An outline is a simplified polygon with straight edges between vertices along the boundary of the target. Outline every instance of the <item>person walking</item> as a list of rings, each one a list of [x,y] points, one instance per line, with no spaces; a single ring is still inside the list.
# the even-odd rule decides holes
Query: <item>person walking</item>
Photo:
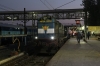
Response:
[[[90,33],[91,32],[88,32],[87,34],[87,38],[89,41]]]
[[[80,43],[80,41],[82,37],[81,33],[78,31],[76,35],[77,42]]]

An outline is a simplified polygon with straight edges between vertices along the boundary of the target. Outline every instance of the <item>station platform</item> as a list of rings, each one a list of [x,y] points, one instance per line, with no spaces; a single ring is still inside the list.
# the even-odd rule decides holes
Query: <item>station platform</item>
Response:
[[[88,41],[87,39],[87,43],[82,40],[81,40],[80,44],[78,44],[76,38],[70,38],[60,49],[52,58],[46,65],[47,66],[100,66],[100,41],[99,41],[95,38],[94,37],[90,38]]]

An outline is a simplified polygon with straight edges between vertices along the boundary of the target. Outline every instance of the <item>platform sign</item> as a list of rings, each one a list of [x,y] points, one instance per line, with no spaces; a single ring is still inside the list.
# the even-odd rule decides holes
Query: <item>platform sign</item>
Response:
[[[80,24],[80,20],[75,20],[76,22],[76,24]]]
[[[80,20],[75,20],[76,22],[77,29],[80,30],[81,25]]]

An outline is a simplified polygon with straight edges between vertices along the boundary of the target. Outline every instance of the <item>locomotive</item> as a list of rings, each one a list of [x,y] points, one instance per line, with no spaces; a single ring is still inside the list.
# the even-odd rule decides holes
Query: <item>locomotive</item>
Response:
[[[53,17],[49,15],[47,15],[42,17],[38,20],[37,24],[38,30],[37,41],[41,43],[43,42],[44,44],[44,41],[47,45],[56,44],[57,47],[58,45],[58,44],[60,41],[64,36],[64,26],[58,21]]]

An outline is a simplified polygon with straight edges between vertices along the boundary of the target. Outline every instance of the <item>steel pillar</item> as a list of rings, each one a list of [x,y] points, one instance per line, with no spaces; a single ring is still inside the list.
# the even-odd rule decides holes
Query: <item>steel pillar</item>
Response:
[[[27,33],[26,22],[25,10],[25,7],[24,10],[24,35],[28,34]],[[25,41],[24,40],[25,44],[26,46],[26,35],[24,39]]]

